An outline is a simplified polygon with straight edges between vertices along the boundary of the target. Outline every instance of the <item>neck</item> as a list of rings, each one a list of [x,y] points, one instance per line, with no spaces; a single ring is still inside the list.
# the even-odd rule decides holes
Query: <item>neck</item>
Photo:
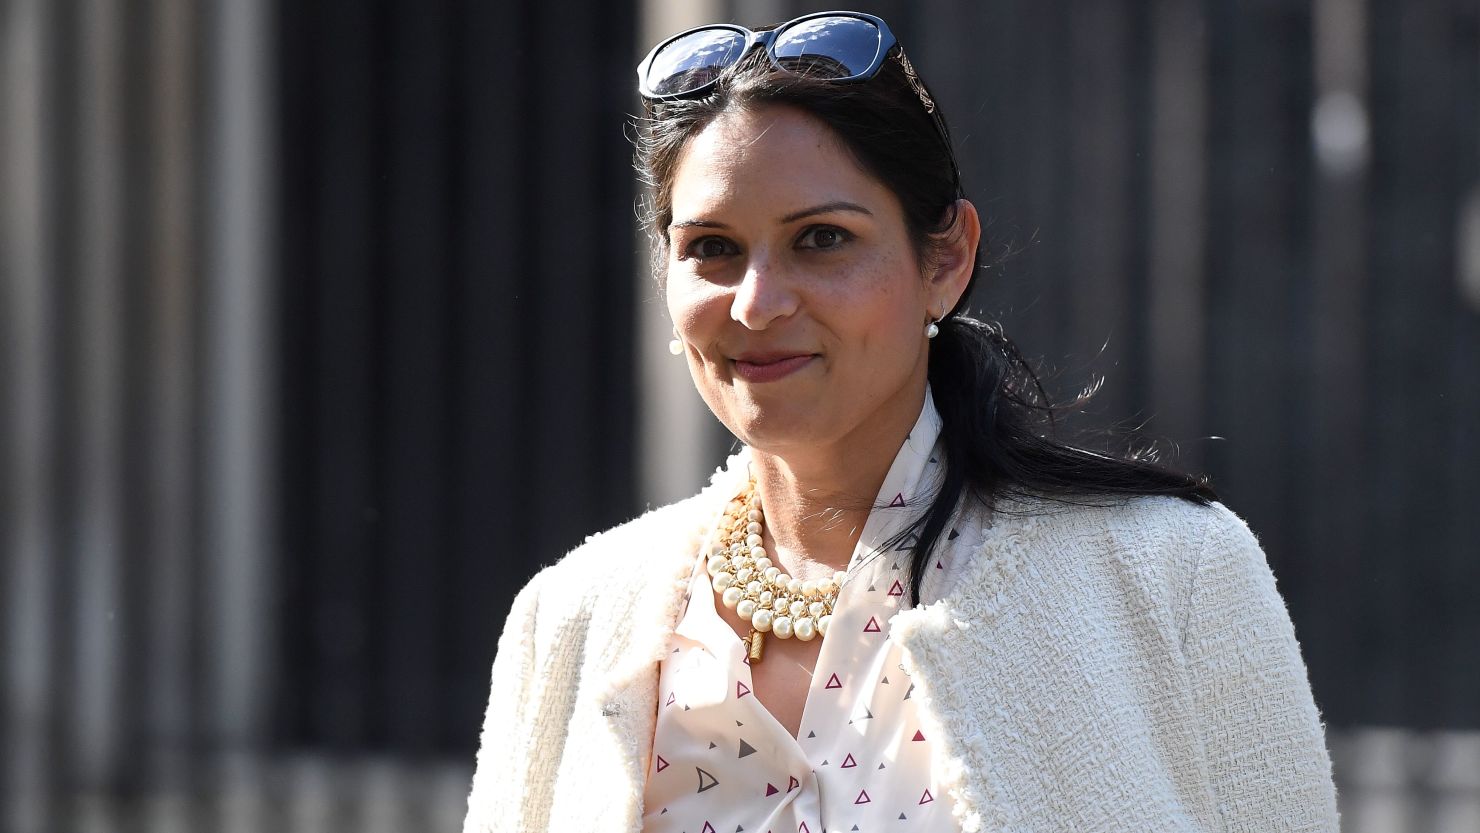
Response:
[[[831,576],[834,571],[846,569],[879,491],[898,452],[919,415],[925,393],[922,387],[912,406],[899,408],[831,445],[774,453],[752,448],[752,471],[765,513],[765,545],[779,568],[792,576],[804,580]]]

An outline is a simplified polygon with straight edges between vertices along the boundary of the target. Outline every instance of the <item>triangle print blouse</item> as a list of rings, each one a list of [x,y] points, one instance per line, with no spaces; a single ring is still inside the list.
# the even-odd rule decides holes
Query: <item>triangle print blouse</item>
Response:
[[[928,391],[920,417],[895,458],[857,544],[817,660],[797,737],[793,737],[753,695],[746,650],[733,629],[719,616],[705,566],[708,544],[700,551],[690,584],[688,601],[660,667],[658,716],[644,795],[644,833],[875,833],[879,831],[957,831],[949,799],[939,790],[931,768],[930,738],[920,722],[899,649],[889,638],[889,620],[906,598],[910,539],[885,552],[886,541],[921,511],[940,472],[934,454],[941,423]],[[952,529],[923,580],[922,597],[934,599],[946,591],[956,534]]]

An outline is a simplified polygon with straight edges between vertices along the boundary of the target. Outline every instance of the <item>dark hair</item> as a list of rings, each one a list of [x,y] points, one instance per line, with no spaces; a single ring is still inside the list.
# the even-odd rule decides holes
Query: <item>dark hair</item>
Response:
[[[997,324],[974,319],[964,312],[977,277],[985,268],[979,243],[972,277],[955,308],[939,323],[940,333],[931,343],[927,373],[942,424],[943,480],[928,509],[895,540],[916,539],[911,547],[910,598],[917,605],[925,563],[964,497],[996,509],[999,497],[1034,497],[1066,502],[1135,495],[1168,495],[1205,505],[1218,499],[1207,478],[1178,472],[1135,452],[1119,458],[1097,453],[1056,439],[1056,413],[1083,405],[1090,393],[1062,406],[1051,402],[1035,372]],[[827,123],[861,167],[892,191],[902,204],[907,230],[922,270],[928,270],[956,225],[956,200],[961,195],[947,133],[944,143],[928,109],[936,105],[898,46],[876,75],[864,83],[838,83],[777,70],[759,49],[721,73],[714,87],[697,98],[645,103],[646,117],[637,124],[635,167],[648,188],[640,215],[652,241],[653,273],[661,284],[669,243],[665,232],[672,219],[672,182],[684,144],[723,112],[772,105],[792,105]]]

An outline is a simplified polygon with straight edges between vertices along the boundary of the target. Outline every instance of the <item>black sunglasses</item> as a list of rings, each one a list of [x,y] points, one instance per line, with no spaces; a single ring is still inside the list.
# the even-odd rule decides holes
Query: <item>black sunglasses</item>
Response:
[[[808,14],[760,33],[732,24],[710,24],[679,33],[657,45],[638,66],[639,90],[644,97],[657,100],[693,96],[708,89],[724,69],[736,63],[759,43],[778,68],[803,75],[837,81],[861,81],[872,77],[881,67],[889,49],[898,43],[884,21],[876,16],[855,12],[823,12]]]
[[[681,32],[656,45],[638,65],[639,94],[652,101],[666,101],[698,96],[712,87],[725,69],[737,63],[759,43],[777,68],[800,75],[837,82],[862,82],[874,77],[898,42],[883,19],[870,14],[848,11],[830,11],[804,15],[760,33],[733,24],[711,24]],[[932,117],[951,161],[957,196],[961,194],[960,177],[948,130],[939,111],[900,49],[899,59],[914,90]]]

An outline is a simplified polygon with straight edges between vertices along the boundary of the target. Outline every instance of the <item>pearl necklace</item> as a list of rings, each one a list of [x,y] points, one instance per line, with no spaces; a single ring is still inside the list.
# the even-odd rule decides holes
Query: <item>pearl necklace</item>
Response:
[[[723,603],[751,625],[750,633],[744,639],[751,663],[762,660],[765,632],[783,639],[794,637],[804,642],[826,635],[840,588],[848,573],[839,570],[830,578],[803,581],[787,575],[774,565],[763,547],[763,512],[753,479],[743,492],[728,504],[718,528],[707,567],[714,588]]]

